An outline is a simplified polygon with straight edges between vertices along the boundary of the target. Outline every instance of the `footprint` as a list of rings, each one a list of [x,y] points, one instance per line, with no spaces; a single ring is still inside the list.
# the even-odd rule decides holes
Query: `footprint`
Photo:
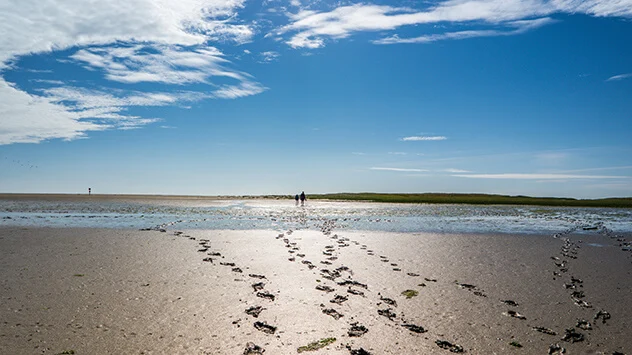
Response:
[[[332,317],[337,320],[344,316],[343,315],[333,309],[323,309],[322,312]]]
[[[252,286],[255,292],[258,291],[263,290],[265,286],[265,283],[261,282],[253,284],[252,285]]]
[[[440,348],[448,350],[451,352],[458,353],[463,353],[464,351],[463,347],[457,344],[453,344],[447,341],[443,340],[436,340],[435,342]]]
[[[247,343],[246,347],[243,353],[243,355],[260,355],[264,353],[265,351],[264,349],[257,345],[251,342],[250,342],[248,343]]]
[[[382,310],[377,310],[378,314],[386,317],[390,320],[393,321],[393,320],[396,316],[396,314],[389,308]]]
[[[262,298],[267,299],[273,301],[275,300],[275,296],[268,292],[264,291],[262,292],[257,292],[256,296]]]
[[[319,285],[314,288],[317,290],[327,292],[327,293],[335,291],[336,290],[328,286],[323,285]]]
[[[561,355],[566,353],[566,349],[562,347],[558,344],[553,344],[551,345],[550,346],[548,352],[549,355]]]
[[[551,329],[543,327],[533,327],[532,329],[540,332],[545,334],[552,335],[557,335],[557,333]]]
[[[418,326],[413,324],[402,324],[402,327],[406,328],[412,332],[419,333],[424,333],[428,330],[425,330],[422,326]]]
[[[397,305],[396,301],[390,298],[382,297],[380,294],[380,301],[382,301],[387,304],[391,305],[395,307],[397,307]]]
[[[276,331],[277,327],[270,325],[269,325],[265,322],[255,322],[254,325],[254,327],[258,330],[268,334],[274,334]]]
[[[245,313],[254,317],[257,318],[262,311],[264,310],[264,308],[260,306],[253,306],[245,310]]]
[[[368,330],[365,326],[361,325],[356,322],[351,324],[351,328],[348,331],[348,335],[351,337],[359,337],[363,335],[368,332]]]
[[[365,289],[368,289],[368,286],[357,281],[351,280],[344,280],[346,281],[339,282],[338,285],[341,286],[357,286],[361,287]]]
[[[583,341],[585,337],[582,333],[576,332],[574,328],[570,328],[565,330],[565,334],[562,340],[565,341],[573,343]]]
[[[341,304],[349,299],[347,298],[349,297],[339,295],[335,295],[335,297],[331,300],[329,301],[332,303]]]
[[[526,320],[526,317],[523,315],[517,312],[512,310],[508,310],[506,313],[506,315],[519,319],[524,320]]]

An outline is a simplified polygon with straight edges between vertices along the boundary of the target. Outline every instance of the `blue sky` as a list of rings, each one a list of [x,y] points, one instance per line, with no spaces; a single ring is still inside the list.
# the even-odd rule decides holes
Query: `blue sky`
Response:
[[[343,192],[473,192],[590,198],[632,195],[632,1],[456,0],[430,2],[394,1],[371,2],[200,0],[50,1],[10,0],[0,5],[0,192],[84,193],[89,186],[96,193],[185,194],[189,195],[276,194]]]

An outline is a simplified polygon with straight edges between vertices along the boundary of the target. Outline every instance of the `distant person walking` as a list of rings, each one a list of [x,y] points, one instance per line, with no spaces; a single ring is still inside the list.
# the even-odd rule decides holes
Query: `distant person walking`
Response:
[[[306,198],[305,193],[303,192],[300,194],[301,206],[305,206],[304,205]]]
[[[298,206],[299,202],[299,196],[297,193],[295,196],[296,206]]]

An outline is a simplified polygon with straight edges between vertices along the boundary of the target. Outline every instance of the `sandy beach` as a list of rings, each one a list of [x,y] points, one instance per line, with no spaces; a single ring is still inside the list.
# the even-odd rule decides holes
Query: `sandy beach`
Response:
[[[258,354],[296,354],[312,342],[330,338],[321,349],[311,345],[314,354],[444,354],[461,351],[472,354],[561,354],[564,347],[566,354],[611,354],[632,352],[632,276],[632,252],[621,250],[623,241],[598,233],[551,236],[363,232],[339,230],[325,221],[320,231],[224,230],[146,230],[0,227],[0,354]]]

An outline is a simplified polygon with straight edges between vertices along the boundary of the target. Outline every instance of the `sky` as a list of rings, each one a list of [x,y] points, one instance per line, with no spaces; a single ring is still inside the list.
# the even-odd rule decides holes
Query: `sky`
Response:
[[[585,198],[632,196],[632,0],[456,0],[438,1],[178,0],[7,0],[0,2],[0,192],[15,193],[101,193],[112,194],[251,195],[342,192],[478,193]]]

